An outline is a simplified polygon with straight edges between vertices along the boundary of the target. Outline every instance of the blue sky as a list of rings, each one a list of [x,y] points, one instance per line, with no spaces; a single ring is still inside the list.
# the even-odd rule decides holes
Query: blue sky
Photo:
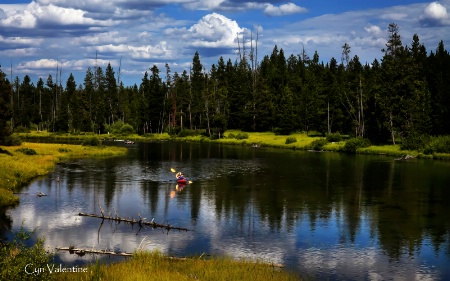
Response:
[[[139,84],[145,71],[156,64],[164,77],[166,62],[170,66],[172,73],[188,70],[195,52],[199,52],[201,61],[207,71],[221,56],[234,62],[237,57],[237,36],[244,40],[248,51],[250,47],[250,35],[258,32],[258,60],[271,53],[275,45],[283,49],[287,57],[291,54],[299,54],[303,47],[310,57],[317,51],[322,62],[327,63],[333,57],[340,61],[343,46],[345,42],[351,46],[351,57],[357,55],[362,63],[371,63],[375,58],[380,59],[387,40],[387,24],[394,22],[398,25],[403,44],[409,44],[416,33],[429,52],[436,49],[442,39],[447,50],[450,43],[450,0],[435,1],[395,0],[388,1],[322,0],[285,1],[279,0],[256,0],[252,1],[238,0],[88,0],[43,0],[27,1],[0,0],[0,63],[4,72],[9,74],[12,65],[13,77],[28,74],[35,83],[39,76],[46,80],[49,74],[55,77],[57,63],[62,69],[63,84],[71,72],[78,84],[82,83],[88,67],[100,66],[104,68],[110,63],[117,74],[121,60],[121,78],[125,85]]]

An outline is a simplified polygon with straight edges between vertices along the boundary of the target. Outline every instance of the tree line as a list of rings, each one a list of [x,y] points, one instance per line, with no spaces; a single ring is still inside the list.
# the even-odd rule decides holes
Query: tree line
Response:
[[[117,122],[128,124],[139,134],[168,132],[176,133],[182,130],[201,130],[211,137],[218,137],[225,129],[241,129],[245,131],[273,131],[279,134],[288,134],[295,131],[317,131],[325,134],[338,133],[367,138],[374,143],[395,143],[400,138],[421,135],[450,135],[450,56],[441,40],[435,51],[428,52],[416,33],[409,45],[403,45],[398,27],[394,22],[388,25],[388,38],[381,61],[375,60],[370,64],[362,64],[357,55],[351,56],[351,47],[346,42],[342,47],[340,62],[334,58],[325,64],[320,61],[317,51],[310,57],[304,49],[297,55],[292,54],[286,58],[284,51],[275,46],[270,54],[258,61],[257,48],[252,46],[249,50],[239,48],[239,57],[233,62],[230,58],[226,61],[221,57],[207,72],[201,62],[199,53],[195,52],[190,70],[172,74],[169,65],[165,64],[165,81],[161,77],[161,70],[155,65],[145,72],[140,85],[124,86],[109,63],[105,70],[97,66],[87,69],[83,83],[77,85],[73,75],[69,75],[64,88],[61,82],[61,74],[56,71],[56,80],[50,74],[45,82],[40,77],[35,86],[27,74],[21,82],[18,77],[9,82],[6,74],[0,70],[0,123],[2,136],[20,128],[34,128],[48,131],[105,133]]]

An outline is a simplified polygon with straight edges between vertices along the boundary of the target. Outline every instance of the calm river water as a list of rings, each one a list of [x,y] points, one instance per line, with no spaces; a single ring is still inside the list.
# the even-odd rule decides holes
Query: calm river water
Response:
[[[35,181],[20,194],[21,203],[17,208],[8,211],[2,220],[9,222],[12,229],[17,231],[23,224],[26,229],[36,229],[37,237],[45,237],[46,246],[50,248],[74,246],[78,247],[117,250],[132,252],[144,241],[145,249],[157,249],[166,254],[177,256],[208,254],[257,259],[284,264],[304,277],[338,280],[450,280],[450,162],[412,159],[407,161],[397,161],[390,157],[311,152],[205,144],[163,142],[131,145],[128,156],[105,159],[81,159],[59,164],[49,176]],[[101,219],[77,216],[79,212],[100,214],[99,203],[107,214],[138,218],[137,212],[148,220],[191,229],[190,232],[133,227],[128,224],[108,222]],[[88,263],[97,258],[109,262],[111,257],[78,256],[60,251],[57,260],[67,266]],[[193,183],[182,188],[176,185],[171,167],[183,172]],[[37,197],[37,192],[43,192],[49,196]]]

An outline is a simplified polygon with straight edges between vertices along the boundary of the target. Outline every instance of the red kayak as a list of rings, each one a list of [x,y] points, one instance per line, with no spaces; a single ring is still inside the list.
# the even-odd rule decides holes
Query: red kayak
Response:
[[[187,180],[185,179],[180,179],[176,181],[178,182],[176,183],[186,184],[187,182]]]

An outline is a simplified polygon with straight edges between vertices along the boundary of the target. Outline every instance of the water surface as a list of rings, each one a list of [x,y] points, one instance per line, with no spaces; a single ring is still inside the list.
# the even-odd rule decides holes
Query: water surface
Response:
[[[28,229],[36,229],[36,235],[46,239],[46,246],[52,248],[73,245],[86,248],[109,249],[131,252],[140,246],[146,249],[157,249],[166,254],[177,256],[208,254],[257,259],[283,264],[303,276],[321,279],[350,280],[450,280],[450,162],[414,159],[406,161],[396,161],[391,157],[338,154],[205,144],[163,142],[131,145],[129,155],[114,158],[73,160],[58,165],[52,174],[35,181],[22,191],[20,207],[9,211],[3,220],[11,219],[12,230],[18,230],[22,224]],[[99,204],[107,214],[138,218],[138,213],[147,220],[192,229],[190,232],[144,228],[78,216],[79,212],[100,214]],[[57,259],[66,265],[88,263],[97,258],[88,255],[81,257],[60,252]],[[193,183],[184,187],[176,185],[171,167],[184,173]],[[39,191],[49,195],[44,197],[35,196]],[[102,261],[111,261],[111,257],[102,257]]]

